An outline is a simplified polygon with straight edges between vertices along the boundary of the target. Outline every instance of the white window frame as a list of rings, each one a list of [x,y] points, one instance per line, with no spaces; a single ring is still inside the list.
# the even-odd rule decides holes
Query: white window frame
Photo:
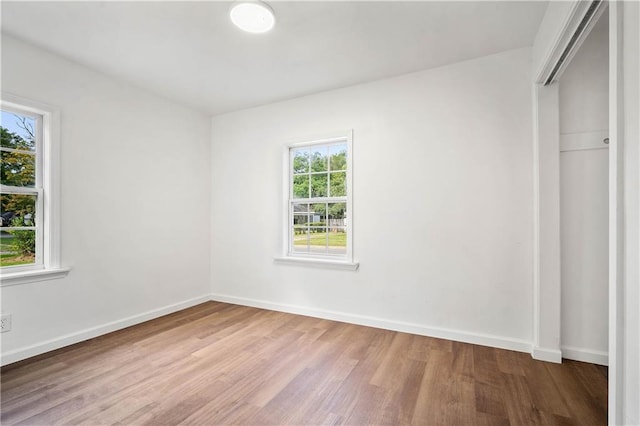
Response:
[[[353,246],[353,224],[354,220],[353,199],[353,130],[346,131],[320,137],[311,138],[286,144],[283,150],[283,169],[282,240],[282,255],[275,258],[276,262],[281,263],[350,270],[357,270],[360,264],[354,261]],[[342,197],[338,200],[330,197],[323,197],[319,199],[310,198],[308,203],[321,202],[346,202],[347,219],[346,224],[347,243],[345,255],[335,255],[316,253],[301,253],[292,251],[293,206],[294,202],[307,201],[303,199],[293,199],[292,192],[293,157],[291,154],[293,150],[303,147],[311,147],[317,145],[324,145],[334,143],[346,143],[347,147],[346,170],[346,197]]]
[[[63,277],[68,273],[69,269],[60,267],[60,249],[59,200],[60,196],[59,185],[60,180],[59,153],[59,130],[60,114],[58,108],[3,92],[0,96],[0,106],[2,110],[36,118],[36,183],[35,188],[20,188],[3,186],[1,191],[11,193],[37,194],[36,219],[36,260],[34,264],[13,266],[0,267],[0,286],[8,286]]]

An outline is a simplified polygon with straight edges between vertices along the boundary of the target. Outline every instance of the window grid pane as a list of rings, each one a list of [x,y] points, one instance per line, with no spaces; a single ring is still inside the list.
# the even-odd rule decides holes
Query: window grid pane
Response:
[[[18,187],[34,187],[36,184],[36,158],[35,153],[23,151],[12,151],[2,150],[0,153],[1,162],[0,175],[0,183],[4,185]]]
[[[347,165],[346,166],[347,152],[347,145],[343,143],[339,143],[341,144],[336,144],[329,147],[329,171],[346,171]]]
[[[36,213],[38,209],[39,202],[37,194],[15,194],[1,193],[0,198],[0,267],[11,266],[22,266],[35,264],[37,260],[36,243],[38,236],[38,230],[36,226]]]
[[[0,148],[5,148],[30,152],[35,152],[37,146],[36,142],[37,128],[37,120],[33,117],[26,115],[18,114],[14,112],[2,110],[0,113],[0,125],[3,129],[0,141]]]

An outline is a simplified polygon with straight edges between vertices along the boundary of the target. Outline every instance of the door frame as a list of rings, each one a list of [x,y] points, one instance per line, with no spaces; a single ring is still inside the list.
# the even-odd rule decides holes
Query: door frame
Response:
[[[553,362],[561,362],[560,335],[561,318],[560,305],[561,296],[560,265],[560,232],[559,117],[558,86],[556,82],[591,29],[608,5],[609,11],[609,243],[609,270],[608,287],[609,291],[608,408],[608,424],[621,424],[623,420],[622,404],[623,308],[623,251],[624,247],[623,194],[623,124],[622,33],[622,3],[617,1],[601,2],[599,13],[595,14],[571,52],[567,56],[566,47],[578,29],[592,2],[573,1],[572,9],[549,51],[545,56],[539,72],[534,75],[533,99],[534,107],[533,169],[534,233],[533,286],[534,318],[532,358]]]

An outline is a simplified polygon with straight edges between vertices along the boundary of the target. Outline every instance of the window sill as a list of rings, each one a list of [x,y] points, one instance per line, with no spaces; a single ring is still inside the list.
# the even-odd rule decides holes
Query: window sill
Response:
[[[357,271],[359,267],[359,262],[352,262],[335,260],[325,259],[320,259],[297,257],[288,256],[290,257],[275,257],[274,260],[276,263],[292,265],[315,267],[329,269],[348,270]]]
[[[57,279],[65,277],[71,269],[69,268],[55,268],[53,269],[45,269],[7,273],[3,273],[0,279],[0,286],[4,287],[29,283],[34,282]]]

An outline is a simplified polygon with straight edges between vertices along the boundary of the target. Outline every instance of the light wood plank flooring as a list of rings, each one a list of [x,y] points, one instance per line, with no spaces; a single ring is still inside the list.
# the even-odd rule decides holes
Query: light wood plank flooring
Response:
[[[606,424],[607,368],[567,360],[561,365],[535,361],[527,354],[222,303],[208,302],[196,307],[9,366],[1,370],[1,421],[3,425],[96,424],[190,424],[207,425],[230,424],[301,424],[394,425],[398,424],[453,425]]]

